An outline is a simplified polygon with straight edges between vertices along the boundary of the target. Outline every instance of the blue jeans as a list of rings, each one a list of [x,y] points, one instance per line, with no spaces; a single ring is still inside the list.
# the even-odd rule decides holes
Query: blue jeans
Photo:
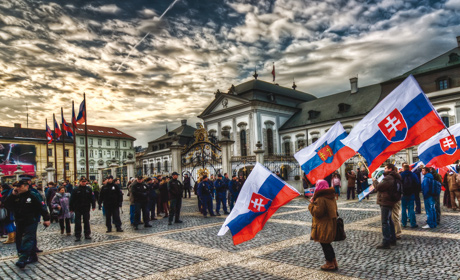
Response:
[[[430,227],[431,228],[435,228],[437,225],[437,217],[434,198],[430,196],[424,200],[425,208],[427,216],[427,223]]]
[[[421,212],[421,205],[420,192],[416,192],[415,197],[415,212],[418,214],[422,213]]]
[[[338,185],[336,186],[334,186],[335,192],[337,194],[340,196],[340,186]]]
[[[389,245],[391,241],[396,241],[396,238],[395,227],[391,217],[392,215],[392,207],[390,206],[380,206],[381,208],[381,220],[382,224],[383,242],[381,242],[385,245]]]
[[[414,208],[415,200],[415,196],[414,194],[406,196],[402,196],[401,203],[402,210],[401,219],[401,224],[405,227],[406,227],[407,221],[407,215],[409,215],[409,218],[411,227],[415,227],[417,225],[416,220],[416,218]]]
[[[136,209],[136,205],[132,204],[131,206],[130,204],[130,221],[133,226],[135,222],[135,215]]]
[[[216,195],[216,212],[219,213],[221,204],[223,205],[223,209],[226,214],[228,212],[227,207],[226,192],[218,192]]]

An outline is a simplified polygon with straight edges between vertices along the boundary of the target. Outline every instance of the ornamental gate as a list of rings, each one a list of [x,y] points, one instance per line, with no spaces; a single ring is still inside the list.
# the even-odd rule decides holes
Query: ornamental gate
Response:
[[[185,147],[181,154],[182,175],[189,174],[193,181],[197,181],[198,177],[204,174],[217,176],[216,175],[222,173],[222,149],[216,144],[212,143],[206,130],[201,125],[194,133],[195,139],[194,143],[187,147]]]

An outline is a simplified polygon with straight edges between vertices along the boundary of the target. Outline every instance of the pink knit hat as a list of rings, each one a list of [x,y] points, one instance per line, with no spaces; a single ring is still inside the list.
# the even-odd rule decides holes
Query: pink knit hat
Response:
[[[328,189],[329,187],[328,183],[326,182],[328,181],[322,180],[318,180],[316,183],[315,188],[315,192],[320,191],[318,190]]]

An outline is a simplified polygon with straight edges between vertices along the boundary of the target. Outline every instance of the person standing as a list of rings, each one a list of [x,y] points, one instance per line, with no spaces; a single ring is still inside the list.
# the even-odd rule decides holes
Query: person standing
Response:
[[[339,174],[335,172],[332,177],[332,186],[334,187],[336,199],[337,201],[340,195],[341,181],[340,176]]]
[[[57,188],[54,182],[49,182],[48,185],[48,190],[46,194],[46,203],[49,209],[50,214],[52,212],[52,208],[51,203],[52,199],[53,199],[57,192]],[[55,218],[51,217],[51,223],[55,220],[53,219]],[[58,222],[58,220],[55,221]]]
[[[226,198],[227,192],[227,186],[222,179],[222,175],[218,173],[217,178],[217,179],[214,183],[214,187],[216,191],[216,214],[217,216],[221,216],[220,212],[219,214],[221,204],[222,204],[224,212],[224,214],[230,214],[227,210]]]
[[[421,214],[421,203],[420,194],[422,190],[421,189],[421,182],[423,182],[423,176],[421,172],[422,168],[420,165],[417,169],[412,172],[417,176],[418,183],[417,188],[417,189],[415,193],[415,214]]]
[[[184,188],[183,184],[177,179],[179,175],[176,171],[172,173],[172,178],[169,182],[167,187],[168,189],[170,206],[169,221],[168,225],[172,225],[173,218],[175,223],[183,223],[180,219],[180,213],[182,202],[182,195]]]
[[[202,180],[198,186],[197,188],[197,192],[200,200],[201,200],[203,210],[202,211],[204,217],[207,218],[207,212],[209,212],[211,217],[212,216],[216,216],[215,215],[213,211],[212,200],[212,184],[208,181],[207,174],[203,175]]]
[[[92,186],[92,188],[96,201],[99,201],[100,187],[97,181],[98,180],[94,180],[91,186]]]
[[[383,239],[382,244],[377,246],[377,249],[390,249],[390,245],[396,245],[396,239],[395,226],[392,219],[392,210],[395,203],[401,199],[397,193],[395,184],[395,180],[401,180],[400,174],[396,172],[396,167],[392,164],[387,164],[384,169],[384,178],[380,183],[373,177],[373,183],[377,192],[377,204],[379,204],[381,209],[381,218]]]
[[[240,191],[241,187],[238,181],[237,180],[237,176],[233,174],[232,179],[229,183],[230,202],[229,204],[230,208],[230,212],[232,210],[237,199]]]
[[[169,195],[167,185],[167,178],[166,176],[162,178],[162,179],[159,186],[161,208],[165,214],[163,217],[164,218],[169,218],[169,203],[168,205],[169,199]]]
[[[138,226],[140,223],[141,211],[142,213],[142,217],[144,224],[144,228],[153,227],[149,223],[149,218],[147,206],[149,192],[147,186],[143,183],[143,179],[140,175],[137,180],[131,187],[132,194],[134,198],[135,210],[134,225],[134,229],[138,231]]]
[[[354,171],[352,170],[346,173],[347,185],[347,200],[349,200],[351,196],[354,201],[355,197],[355,192],[356,176]]]
[[[311,239],[321,244],[325,256],[326,262],[320,269],[328,271],[331,270],[337,270],[338,266],[334,250],[331,244],[334,240],[336,236],[337,226],[337,207],[334,187],[330,189],[328,183],[324,180],[317,180],[316,187],[314,193],[308,208],[313,218],[312,222]]]
[[[191,180],[187,173],[186,175],[185,173],[183,181],[184,189],[184,198],[187,198],[187,192],[190,199],[191,197]]]
[[[415,205],[415,194],[418,188],[417,186],[419,183],[416,175],[410,171],[410,168],[408,164],[403,165],[404,170],[401,174],[403,185],[402,191],[401,206],[402,207],[401,222],[403,227],[406,227],[408,217],[410,222],[411,228],[419,227],[416,222],[416,218],[414,209]]]
[[[45,204],[41,199],[38,194],[30,191],[27,181],[21,180],[13,190],[9,196],[4,201],[6,208],[11,209],[14,214],[17,228],[16,233],[16,246],[17,244],[19,258],[15,265],[21,268],[25,268],[26,264],[33,263],[38,261],[38,257],[34,248],[36,244],[36,238],[38,223],[38,212],[44,219],[43,225],[47,228],[50,224],[50,216],[47,208]]]
[[[357,182],[356,181],[357,185],[356,193],[359,194],[361,193],[363,189],[362,188],[362,183],[364,179],[363,174],[360,170],[360,168],[357,168],[357,174],[356,172]]]
[[[146,181],[149,192],[148,202],[148,206],[149,218],[150,221],[157,220],[155,217],[155,209],[157,201],[157,191],[159,187],[158,182],[156,178],[148,178]]]
[[[75,213],[75,229],[74,227],[75,241],[77,242],[81,240],[82,226],[81,227],[82,218],[84,225],[84,233],[85,239],[89,240],[91,239],[90,218],[90,212],[91,208],[94,211],[96,207],[95,198],[91,188],[88,184],[88,180],[83,175],[80,179],[79,184],[72,192],[70,199],[70,206],[69,204],[70,211]]]
[[[422,186],[421,187],[424,199],[425,208],[427,217],[427,225],[423,226],[424,229],[431,228],[436,228],[437,224],[436,211],[435,201],[433,191],[433,187],[435,183],[435,180],[433,176],[430,172],[430,167],[423,167],[421,172],[424,177],[423,178]]]
[[[110,233],[112,230],[112,221],[114,225],[115,224],[117,232],[123,232],[121,227],[122,223],[120,217],[120,213],[119,209],[122,205],[123,200],[123,196],[121,190],[119,186],[113,182],[113,176],[109,175],[107,178],[107,184],[103,185],[100,191],[99,201],[98,202],[100,211],[101,209],[101,205],[104,206],[105,211],[106,225],[107,229],[106,233]]]
[[[70,219],[71,217],[69,205],[70,203],[70,198],[71,194],[66,192],[66,188],[63,186],[58,187],[58,191],[53,199],[51,203],[51,205],[53,209],[57,209],[60,211],[58,217],[61,233],[62,234],[64,234],[64,229],[66,232],[67,236],[71,236],[71,226]]]
[[[440,194],[434,194],[433,197],[435,202],[436,218],[437,225],[439,225],[441,221],[441,209],[440,198]],[[433,176],[434,180],[435,180],[442,184],[443,182],[441,175],[439,174],[438,173],[435,168],[432,167],[431,169],[431,173]]]
[[[457,177],[460,175],[453,173],[455,172],[449,172],[447,175],[447,185],[450,192],[450,198],[451,202],[452,210],[455,211],[460,207],[458,205],[457,207],[456,199],[456,197],[460,206],[460,182]]]

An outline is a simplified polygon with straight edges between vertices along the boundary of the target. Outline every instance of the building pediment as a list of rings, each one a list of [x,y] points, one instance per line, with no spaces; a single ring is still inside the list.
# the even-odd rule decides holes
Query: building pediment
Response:
[[[250,101],[244,98],[239,97],[231,94],[218,93],[215,98],[209,105],[198,117],[202,118],[214,113],[221,112],[223,113],[227,111],[230,111],[236,107],[244,105],[249,105]]]

